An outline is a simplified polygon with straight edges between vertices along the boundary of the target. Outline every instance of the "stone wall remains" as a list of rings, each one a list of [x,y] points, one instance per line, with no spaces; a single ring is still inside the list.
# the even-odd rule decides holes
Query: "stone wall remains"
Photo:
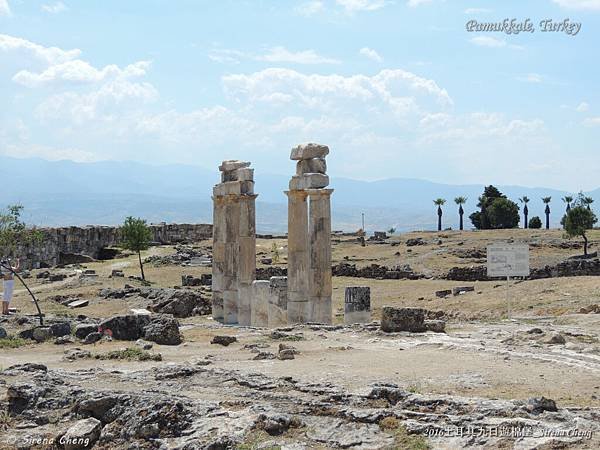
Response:
[[[96,259],[102,258],[107,248],[117,246],[120,242],[120,236],[119,227],[107,226],[88,226],[82,227],[70,226],[72,227],[48,228],[40,228],[43,237],[39,243],[20,246],[17,252],[22,259],[21,263],[23,268],[51,267],[69,261],[73,261],[73,255],[80,255]],[[160,223],[150,225],[153,235],[153,243],[166,245],[181,243],[190,243],[212,238],[212,224],[172,224]]]

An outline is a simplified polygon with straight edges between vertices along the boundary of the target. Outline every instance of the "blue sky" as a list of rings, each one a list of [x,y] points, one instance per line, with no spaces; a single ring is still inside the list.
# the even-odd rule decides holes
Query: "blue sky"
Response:
[[[394,177],[422,178],[445,183],[492,183],[550,187],[575,191],[600,187],[600,86],[600,0],[541,0],[521,1],[447,0],[199,1],[183,0],[105,1],[0,0],[0,155],[83,161],[134,160],[155,164],[180,163],[216,168],[221,159],[239,158],[252,161],[258,172],[293,174],[288,150],[298,142],[315,141],[330,145],[329,172],[333,175],[366,180]],[[466,32],[467,21],[494,22],[510,19],[532,19],[534,33]],[[540,31],[539,22],[547,18],[560,23],[566,19],[582,25],[577,36]]]

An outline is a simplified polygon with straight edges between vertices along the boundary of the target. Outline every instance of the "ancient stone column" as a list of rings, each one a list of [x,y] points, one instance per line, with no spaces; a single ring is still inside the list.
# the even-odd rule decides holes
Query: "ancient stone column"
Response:
[[[307,190],[310,200],[309,221],[310,262],[309,266],[310,322],[332,324],[332,282],[331,259],[331,218],[330,197],[333,191],[332,189],[312,189]]]
[[[306,323],[309,319],[309,252],[308,229],[308,212],[307,193],[302,190],[291,190],[286,192],[288,199],[288,276],[287,299],[287,318],[290,323]]]
[[[252,297],[251,320],[251,326],[258,327],[268,327],[269,308],[270,288],[270,281],[266,280],[257,280],[252,283]]]
[[[224,204],[224,196],[213,195],[213,235],[212,258],[212,315],[213,319],[223,323],[223,301],[225,258],[225,227]]]
[[[225,200],[224,212],[225,220],[225,233],[226,237],[224,247],[224,252],[225,260],[223,282],[223,308],[224,324],[238,324],[238,277],[237,279],[239,264],[239,225],[240,209],[239,196],[235,195],[226,195]]]
[[[219,222],[218,228],[222,227],[223,231],[215,235],[222,239],[223,257],[222,281],[223,303],[223,323],[228,324],[235,324],[250,325],[251,315],[252,284],[255,274],[255,202],[253,172],[249,162],[230,160],[223,162],[219,168],[221,172],[221,183],[215,186],[213,191],[215,199],[220,197],[223,206],[215,204],[216,216],[215,222]],[[219,252],[219,243],[218,239],[216,243]]]
[[[356,323],[369,323],[371,320],[370,295],[370,287],[345,287],[345,301],[344,322],[348,325]]]
[[[268,304],[268,327],[276,327],[285,325],[289,322],[288,315],[289,312],[288,307],[289,304],[288,299],[288,277],[271,277],[269,282],[270,286]]]
[[[255,222],[255,200],[257,195],[249,194],[239,195],[240,210],[239,233],[239,252],[238,275],[238,324],[247,326],[251,325],[252,291],[252,284],[255,279],[256,267],[256,245]]]

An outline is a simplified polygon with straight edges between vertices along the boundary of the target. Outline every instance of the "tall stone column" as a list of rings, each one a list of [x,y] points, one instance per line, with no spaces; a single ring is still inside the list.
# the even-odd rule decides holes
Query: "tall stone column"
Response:
[[[240,209],[239,196],[235,195],[226,195],[225,200],[224,212],[225,220],[225,228],[226,240],[224,246],[224,252],[225,260],[223,282],[223,308],[224,324],[238,324],[238,277],[237,279],[239,264],[239,225]]]
[[[213,195],[213,235],[212,258],[212,315],[213,319],[223,323],[223,296],[224,284],[225,254],[225,227],[224,204],[224,200],[223,196]]]
[[[289,323],[306,323],[309,319],[309,269],[308,210],[307,193],[303,190],[291,190],[286,192],[288,199],[288,293],[287,314]]]
[[[332,324],[332,282],[331,259],[331,216],[330,199],[333,189],[309,189],[308,193],[310,201],[309,237],[310,249],[309,282],[310,300],[310,321],[328,324]]]
[[[252,284],[255,279],[256,269],[256,243],[255,220],[255,200],[257,195],[249,194],[239,196],[240,213],[239,226],[239,251],[238,276],[238,325],[251,326],[252,293]]]

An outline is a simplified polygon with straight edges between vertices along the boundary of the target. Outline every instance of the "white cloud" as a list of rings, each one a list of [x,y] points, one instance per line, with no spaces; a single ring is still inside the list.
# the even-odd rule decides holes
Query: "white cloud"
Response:
[[[55,47],[45,47],[27,40],[7,35],[0,34],[0,51],[10,52],[8,51],[22,52],[27,55],[32,56],[38,60],[52,65],[66,62],[77,58],[81,53],[80,49],[65,50]]]
[[[492,11],[491,9],[483,8],[468,8],[463,12],[467,15],[484,14],[491,13]]]
[[[451,106],[453,102],[448,93],[433,81],[400,69],[392,70],[383,70],[374,76],[360,75],[345,76],[335,75],[304,74],[290,69],[270,68],[250,74],[233,74],[224,76],[222,80],[226,94],[239,103],[263,102],[273,94],[283,95],[298,108],[316,111],[343,113],[355,107],[360,110],[364,109],[366,104],[379,111],[389,111],[400,117],[405,117],[409,112],[431,107],[440,108]],[[360,105],[354,105],[357,101]]]
[[[277,46],[269,49],[264,54],[255,54],[229,49],[213,49],[209,51],[208,56],[210,60],[220,63],[238,64],[243,60],[248,60],[261,61],[273,63],[315,64],[339,64],[340,60],[319,55],[316,51],[311,49],[299,51],[291,51],[282,46]]]
[[[147,70],[150,65],[150,61],[140,61],[133,64],[129,65],[122,69],[115,65],[108,65],[101,69],[97,69],[87,62],[78,59],[54,65],[39,73],[31,72],[27,70],[22,70],[13,76],[13,81],[28,87],[36,87],[57,82],[80,83],[98,83],[110,78],[117,79],[125,79],[144,76]]]
[[[540,83],[544,80],[543,79],[542,75],[535,73],[529,73],[523,76],[517,77],[518,82],[519,81],[531,83]]]
[[[99,161],[98,156],[91,152],[73,148],[57,148],[41,145],[24,143],[19,145],[13,144],[7,145],[2,151],[3,155],[16,158],[32,158],[36,157],[51,161],[68,160],[79,162],[90,162]]]
[[[7,0],[0,0],[0,16],[9,16],[11,15],[11,11]]]
[[[57,2],[50,4],[43,4],[41,7],[43,11],[53,14],[55,14],[69,10],[68,9],[68,7],[61,1],[57,1]]]
[[[434,1],[432,0],[408,0],[407,3],[408,6],[413,8],[426,4],[431,3]]]
[[[576,107],[576,111],[579,112],[587,112],[589,109],[589,104],[586,102],[582,102]]]
[[[367,47],[364,47],[359,50],[359,54],[360,54],[374,61],[378,62],[382,62],[383,58],[374,50]]]
[[[308,50],[294,52],[286,49],[285,47],[279,46],[270,49],[266,54],[255,57],[256,60],[270,62],[278,62],[302,64],[338,64],[341,62],[335,59],[322,56],[318,54],[312,49]]]
[[[600,126],[600,117],[589,117],[591,118],[586,118],[583,122],[584,126],[591,127],[593,127]]]
[[[324,5],[322,1],[316,0],[312,0],[314,1],[309,1],[300,5],[295,8],[295,12],[300,15],[307,17],[309,17],[321,12],[324,11]]]
[[[479,36],[471,39],[470,38],[470,42],[476,45],[485,47],[494,48],[501,48],[507,45],[505,40],[492,37],[488,36]]]
[[[596,11],[600,10],[600,0],[553,0],[553,2],[564,8],[568,9],[579,10],[596,10]]]
[[[362,11],[372,11],[380,9],[387,5],[387,1],[383,0],[336,0],[336,3],[344,8],[346,12],[351,13]]]

